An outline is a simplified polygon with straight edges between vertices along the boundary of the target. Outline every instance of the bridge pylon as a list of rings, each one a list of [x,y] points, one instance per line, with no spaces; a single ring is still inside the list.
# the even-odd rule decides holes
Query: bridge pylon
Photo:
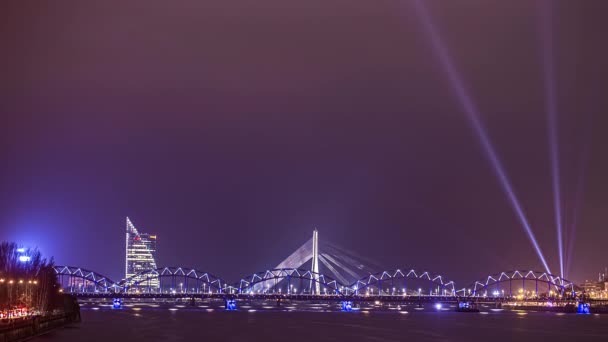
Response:
[[[315,228],[313,231],[313,241],[312,239],[313,244],[312,267],[311,271],[313,272],[314,276],[314,291],[315,296],[320,294],[320,285],[318,276],[319,272],[319,268],[318,237],[318,230]],[[311,283],[311,291],[313,288]]]

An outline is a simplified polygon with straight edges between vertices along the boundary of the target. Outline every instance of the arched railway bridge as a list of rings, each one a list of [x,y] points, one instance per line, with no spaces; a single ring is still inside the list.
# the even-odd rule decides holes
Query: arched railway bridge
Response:
[[[139,273],[128,279],[116,281],[93,271],[73,266],[54,266],[64,291],[79,297],[94,298],[234,298],[264,299],[323,300],[333,301],[340,300],[398,302],[456,302],[464,300],[471,300],[479,302],[500,302],[512,300],[571,300],[576,296],[573,283],[554,275],[536,271],[526,271],[518,270],[495,273],[464,288],[458,288],[454,282],[439,274],[407,268],[384,271],[368,275],[351,284],[343,284],[328,276],[305,269],[288,268],[267,270],[248,275],[234,283],[230,283],[210,273],[186,267],[165,267]],[[152,280],[158,280],[159,287],[151,287]],[[320,286],[320,294],[314,291],[316,284]]]

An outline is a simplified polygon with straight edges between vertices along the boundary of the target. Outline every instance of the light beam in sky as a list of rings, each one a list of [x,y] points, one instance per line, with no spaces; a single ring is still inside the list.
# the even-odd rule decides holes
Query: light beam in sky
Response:
[[[562,232],[563,232],[562,221],[563,221],[562,210],[560,184],[559,149],[557,135],[557,109],[555,83],[555,75],[553,39],[553,7],[551,1],[543,0],[541,3],[541,26],[544,75],[545,75],[545,92],[548,128],[548,135],[550,151],[554,209],[557,237],[560,269],[560,276],[564,278],[564,252]]]
[[[580,157],[580,161],[577,179],[575,198],[573,205],[572,214],[569,224],[566,228],[567,236],[567,247],[565,251],[565,276],[568,277],[573,257],[574,243],[576,236],[576,229],[579,221],[580,209],[583,204],[583,198],[585,183],[585,177],[591,149],[592,123],[591,115],[589,115],[583,134],[584,141]]]
[[[479,113],[451,59],[447,48],[443,42],[435,26],[432,21],[430,14],[422,0],[415,0],[413,1],[418,18],[430,40],[431,45],[435,54],[448,77],[450,83],[464,111],[471,126],[479,141],[486,156],[489,160],[502,188],[518,218],[546,271],[551,274],[550,269],[538,244],[531,227],[501,163],[480,119]]]

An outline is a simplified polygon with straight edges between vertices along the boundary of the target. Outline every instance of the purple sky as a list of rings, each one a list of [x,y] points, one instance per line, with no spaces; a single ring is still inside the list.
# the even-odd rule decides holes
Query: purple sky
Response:
[[[408,1],[332,0],[236,0],[156,1],[3,2],[0,8],[0,238],[39,247],[60,264],[82,266],[118,279],[123,275],[125,215],[142,231],[158,233],[159,265],[195,267],[234,281],[246,274],[272,267],[307,240],[317,226],[320,236],[392,268],[409,266],[444,274],[464,285],[488,274],[516,268],[543,269],[507,200]],[[539,9],[534,1],[465,0],[426,2],[476,105],[552,269],[559,270],[552,195]],[[608,63],[606,0],[555,1],[555,62],[563,210],[566,222],[572,217],[582,150],[591,141],[570,276],[575,281],[594,278],[608,263],[608,153],[607,85]]]

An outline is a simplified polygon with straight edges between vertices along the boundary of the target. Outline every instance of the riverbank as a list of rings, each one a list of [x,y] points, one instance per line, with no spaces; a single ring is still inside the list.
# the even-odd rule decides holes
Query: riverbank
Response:
[[[6,342],[21,341],[50,331],[63,326],[80,321],[80,315],[72,313],[70,314],[66,314],[42,316],[35,316],[10,320],[5,320],[0,323],[0,342]]]

